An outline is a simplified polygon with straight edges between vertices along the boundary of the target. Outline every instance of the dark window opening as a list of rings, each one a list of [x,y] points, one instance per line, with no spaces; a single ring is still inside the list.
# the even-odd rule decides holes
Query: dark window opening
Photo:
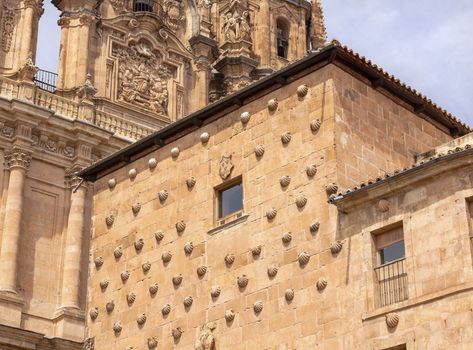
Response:
[[[288,27],[283,21],[279,20],[277,22],[277,52],[278,56],[287,59],[288,55],[289,40],[289,32]]]
[[[405,257],[405,255],[404,240],[397,242],[383,248],[379,250],[380,258],[382,266],[384,264],[385,264],[389,263],[393,261],[401,259]]]
[[[136,12],[153,12],[153,10],[154,0],[135,0],[134,3],[133,10]]]
[[[231,214],[241,211],[243,208],[243,190],[241,180],[237,183],[235,183],[229,187],[223,189],[218,192],[218,196],[219,204],[218,212],[219,218],[223,218]]]

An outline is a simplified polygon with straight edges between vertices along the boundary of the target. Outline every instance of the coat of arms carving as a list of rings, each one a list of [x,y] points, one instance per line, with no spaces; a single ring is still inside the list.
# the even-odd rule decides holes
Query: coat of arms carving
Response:
[[[222,156],[221,160],[220,161],[220,168],[219,173],[222,180],[226,180],[230,175],[234,167],[233,163],[232,162],[232,156],[230,155],[228,156]]]
[[[177,31],[181,23],[185,21],[185,17],[183,13],[184,7],[182,0],[164,0],[163,8],[165,15],[164,19],[167,26],[173,31]]]

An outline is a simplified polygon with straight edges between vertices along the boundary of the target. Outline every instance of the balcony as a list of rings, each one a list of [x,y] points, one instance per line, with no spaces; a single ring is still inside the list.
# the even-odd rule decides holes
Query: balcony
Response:
[[[408,287],[407,274],[405,266],[405,258],[404,258],[379,266],[374,269],[377,278],[378,300],[378,306],[381,307],[396,303],[408,299]]]
[[[39,69],[36,74],[34,78],[34,82],[36,86],[37,86],[41,89],[46,91],[53,92],[56,90],[58,74],[44,70]]]
[[[165,14],[164,13],[162,6],[158,1],[154,0],[134,0],[133,3],[132,8],[133,12],[144,12],[153,13],[161,17]]]

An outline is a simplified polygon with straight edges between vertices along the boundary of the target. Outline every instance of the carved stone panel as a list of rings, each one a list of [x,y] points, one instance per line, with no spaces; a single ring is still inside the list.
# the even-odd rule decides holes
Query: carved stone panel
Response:
[[[3,10],[1,21],[2,34],[1,45],[4,52],[8,52],[10,51],[15,25],[15,12],[5,7]]]

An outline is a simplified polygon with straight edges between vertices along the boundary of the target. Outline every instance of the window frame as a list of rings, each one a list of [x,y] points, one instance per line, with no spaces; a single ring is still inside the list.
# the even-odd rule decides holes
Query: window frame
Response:
[[[238,176],[234,178],[229,180],[214,188],[214,194],[215,202],[214,213],[215,221],[221,225],[227,223],[233,219],[237,219],[241,217],[244,211],[244,191],[243,180],[242,176]],[[236,186],[236,185],[241,184],[241,209],[223,216],[222,216],[221,212],[222,206],[222,194],[224,191]]]

